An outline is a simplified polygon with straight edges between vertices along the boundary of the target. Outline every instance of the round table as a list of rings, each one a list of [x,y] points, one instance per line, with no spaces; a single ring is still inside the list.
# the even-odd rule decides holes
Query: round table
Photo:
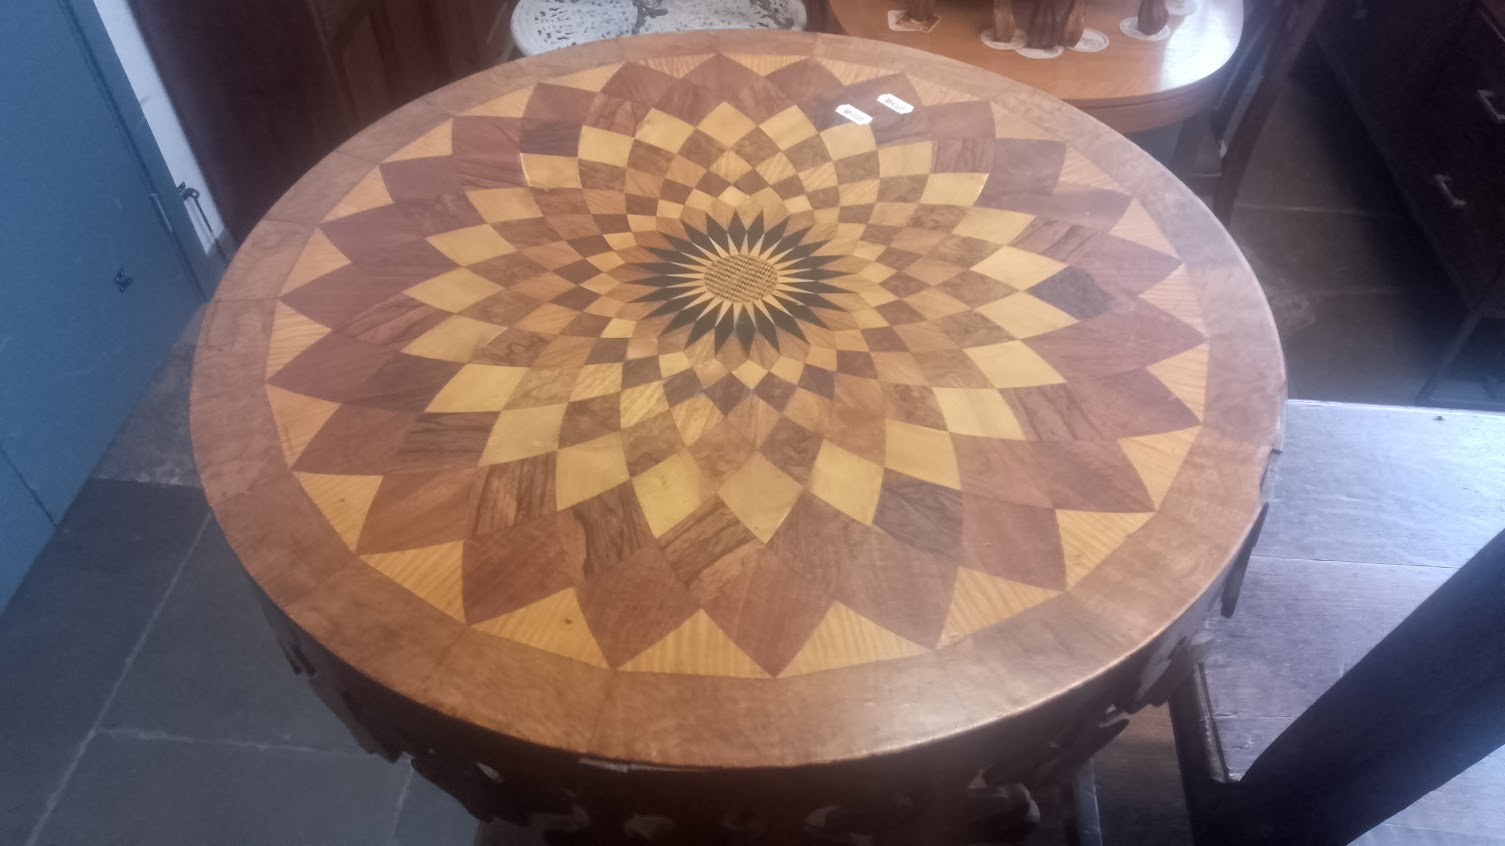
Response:
[[[1035,59],[985,46],[979,35],[993,26],[989,0],[938,0],[934,10],[941,20],[930,33],[894,31],[888,28],[887,11],[903,7],[901,0],[828,0],[833,20],[845,34],[912,47],[956,59],[1014,79],[1071,103],[1121,132],[1137,132],[1171,125],[1211,109],[1221,91],[1223,71],[1240,42],[1244,16],[1243,0],[1197,0],[1193,14],[1169,19],[1170,36],[1160,41],[1137,40],[1122,33],[1120,23],[1138,14],[1139,0],[1086,0],[1086,26],[1107,35],[1108,47],[1094,54],[1067,50],[1052,59]]]
[[[712,32],[608,40],[495,67],[409,104],[344,144],[287,192],[243,245],[206,315],[192,383],[193,441],[206,493],[231,545],[255,581],[290,660],[370,750],[413,763],[481,817],[547,821],[562,842],[607,843],[629,831],[655,842],[831,843],[867,831],[880,843],[940,843],[997,803],[1002,784],[1041,784],[1069,773],[1122,726],[1122,714],[1164,697],[1260,508],[1259,485],[1277,435],[1285,381],[1276,333],[1259,286],[1231,240],[1199,200],[1132,144],[1070,107],[1004,78],[916,50],[809,33]]]

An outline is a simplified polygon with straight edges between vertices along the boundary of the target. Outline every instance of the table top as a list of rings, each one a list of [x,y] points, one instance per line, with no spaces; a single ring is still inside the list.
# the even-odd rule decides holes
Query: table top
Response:
[[[1244,13],[1242,0],[1196,0],[1192,15],[1170,17],[1170,36],[1160,41],[1136,40],[1120,30],[1121,21],[1138,14],[1139,0],[1086,0],[1086,26],[1107,35],[1109,46],[1095,54],[1066,50],[1054,59],[1035,59],[987,47],[981,40],[980,33],[993,27],[989,0],[938,0],[934,9],[941,22],[929,33],[892,31],[888,26],[887,11],[904,5],[896,0],[829,0],[832,16],[846,34],[917,48],[956,59],[1013,79],[1065,100],[1123,132],[1141,131],[1175,123],[1210,108],[1220,90],[1220,70],[1228,63],[1241,38]],[[1016,10],[1017,21],[1026,18]]]
[[[1277,338],[1261,290],[1231,240],[1201,203],[1134,145],[1073,109],[1009,80],[916,50],[806,33],[721,32],[635,37],[571,48],[489,69],[405,107],[352,139],[291,188],[241,248],[205,318],[192,389],[193,438],[206,492],[232,546],[268,598],[325,647],[377,682],[448,715],[543,746],[606,758],[688,766],[769,766],[852,759],[967,735],[1123,669],[1215,584],[1250,526],[1280,415],[1285,380]],[[878,103],[886,94],[913,106],[903,115]],[[849,121],[836,107],[856,106],[871,122]]]

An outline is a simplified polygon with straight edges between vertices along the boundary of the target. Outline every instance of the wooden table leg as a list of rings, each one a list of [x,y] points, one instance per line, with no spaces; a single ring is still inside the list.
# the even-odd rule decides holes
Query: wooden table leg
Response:
[[[1069,788],[1069,808],[1067,812],[1067,840],[1075,846],[1103,846],[1103,842],[1094,769],[1090,760],[1078,770]]]
[[[1069,14],[1061,46],[1066,47],[1071,47],[1077,44],[1081,39],[1085,29],[1086,0],[1076,0]]]
[[[1150,36],[1157,34],[1168,25],[1169,17],[1166,0],[1141,0],[1138,16],[1138,30],[1145,35]]]
[[[1059,46],[1072,46],[1079,41],[1085,25],[1085,4],[1080,0],[1036,0],[1031,5],[1025,28],[1027,46],[1036,49],[1048,49]]]
[[[998,42],[1006,43],[1014,38],[1016,31],[1012,0],[993,0],[993,39]]]
[[[907,0],[905,20],[923,26],[927,26],[933,23],[935,19],[934,10],[937,0]]]

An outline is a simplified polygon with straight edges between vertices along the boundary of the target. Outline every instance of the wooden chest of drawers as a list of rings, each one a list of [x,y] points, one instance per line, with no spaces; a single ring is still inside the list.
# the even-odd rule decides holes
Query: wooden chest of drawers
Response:
[[[1472,308],[1505,297],[1505,107],[1505,0],[1436,0],[1425,5],[1408,0],[1332,0],[1318,29],[1318,40],[1388,164],[1466,305]]]

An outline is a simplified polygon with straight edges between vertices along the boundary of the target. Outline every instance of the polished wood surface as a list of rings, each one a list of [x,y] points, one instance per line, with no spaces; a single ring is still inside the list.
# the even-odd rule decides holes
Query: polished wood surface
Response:
[[[1186,17],[1169,17],[1170,36],[1160,41],[1137,40],[1121,33],[1120,22],[1139,14],[1140,0],[1081,0],[1086,7],[1085,26],[1102,32],[1110,39],[1107,48],[1097,53],[1066,51],[1054,59],[1030,59],[1014,52],[994,50],[981,42],[980,33],[994,26],[992,5],[971,0],[937,0],[934,11],[941,21],[930,33],[893,31],[888,28],[887,11],[902,4],[883,0],[830,0],[833,21],[847,34],[915,48],[956,59],[1024,83],[1073,104],[1122,132],[1133,132],[1172,124],[1210,108],[1220,90],[1220,72],[1239,43],[1245,13],[1242,0],[1199,0],[1198,10]],[[1025,0],[1015,0],[1013,12],[1016,23],[1026,27],[1033,5]]]
[[[1497,0],[1439,0],[1421,17],[1403,0],[1383,0],[1360,4],[1353,0],[1332,0],[1315,34],[1346,94],[1370,134],[1460,300],[1468,310],[1417,401],[1421,404],[1501,410],[1505,403],[1496,386],[1498,368],[1481,372],[1483,384],[1463,392],[1442,386],[1478,380],[1453,366],[1480,326],[1505,316],[1505,217],[1505,173],[1499,166],[1505,145],[1505,7]]]
[[[296,184],[247,241],[205,318],[192,399],[195,450],[208,497],[245,566],[288,622],[374,684],[469,728],[563,753],[679,767],[773,767],[857,760],[903,751],[975,761],[1029,745],[1014,767],[1106,740],[1094,727],[1107,707],[1141,705],[1251,528],[1285,386],[1277,337],[1258,285],[1225,231],[1173,177],[1121,137],[1057,102],[1005,79],[918,51],[807,33],[700,33],[606,41],[501,66],[425,97],[357,136]],[[894,93],[915,107],[901,116],[875,100]],[[873,116],[864,126],[836,114],[847,103]]]

